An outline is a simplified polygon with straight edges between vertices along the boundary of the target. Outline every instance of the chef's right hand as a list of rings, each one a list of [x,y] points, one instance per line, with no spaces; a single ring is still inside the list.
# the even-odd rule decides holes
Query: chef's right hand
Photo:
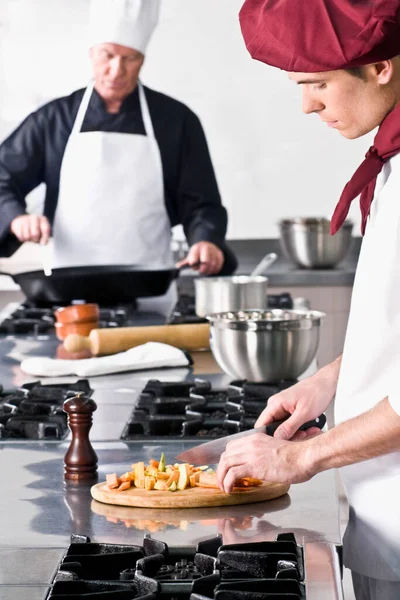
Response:
[[[13,219],[10,226],[10,230],[17,238],[21,242],[33,242],[43,244],[47,244],[49,240],[51,232],[50,224],[47,218],[48,217],[35,215],[22,215]]]
[[[298,431],[299,427],[308,421],[316,418],[324,412],[333,398],[334,392],[331,385],[327,385],[326,380],[317,373],[313,376],[307,379],[303,380],[271,397],[268,400],[267,406],[257,419],[255,427],[266,425],[275,421],[286,419],[286,421],[275,430],[274,437],[279,439],[300,441],[308,437],[312,437],[322,432],[317,428],[310,428],[305,431]]]

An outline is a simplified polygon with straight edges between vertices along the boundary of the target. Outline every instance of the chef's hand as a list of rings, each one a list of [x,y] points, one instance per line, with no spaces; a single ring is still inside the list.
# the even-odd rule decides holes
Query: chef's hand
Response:
[[[221,456],[217,471],[217,481],[220,488],[227,493],[231,492],[236,480],[245,477],[253,477],[264,481],[280,483],[299,483],[309,480],[315,474],[307,458],[307,442],[286,441],[278,440],[263,433],[256,433],[250,436],[229,442],[225,451]]]
[[[274,434],[275,438],[283,440],[294,440],[299,441],[308,437],[312,437],[322,432],[317,428],[310,428],[304,431],[298,431],[299,427],[308,421],[314,419],[324,412],[333,398],[334,393],[334,389],[319,372],[313,376],[294,385],[269,398],[267,405],[256,421],[255,427],[263,426],[275,421],[286,419],[284,423],[277,428]]]
[[[222,251],[217,246],[210,242],[202,241],[192,245],[185,259],[176,264],[176,267],[179,268],[185,265],[190,265],[194,270],[198,270],[201,275],[211,275],[219,273],[222,268],[224,261],[224,256]]]
[[[47,244],[49,240],[51,229],[49,221],[45,216],[31,215],[22,215],[13,219],[10,226],[11,232],[22,242],[34,242],[42,244]]]

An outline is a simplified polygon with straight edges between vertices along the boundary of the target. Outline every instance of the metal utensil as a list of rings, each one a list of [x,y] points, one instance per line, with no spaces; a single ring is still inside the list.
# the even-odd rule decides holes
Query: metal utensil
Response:
[[[221,368],[234,379],[256,382],[268,381],[272,382],[284,379],[297,379],[310,365],[316,354],[319,342],[320,326],[325,314],[319,311],[275,309],[271,310],[255,310],[223,312],[207,316],[210,323],[210,346],[215,359]]]
[[[51,262],[51,249],[48,244],[44,245],[39,245],[42,265],[45,276],[48,277],[52,275]]]
[[[176,459],[185,462],[195,465],[206,465],[218,463],[221,455],[225,450],[227,444],[231,441],[252,435],[256,433],[264,433],[273,437],[275,430],[286,420],[276,421],[270,424],[241,432],[204,443],[185,451],[176,456]],[[326,422],[326,416],[323,414],[315,419],[307,422],[300,427],[299,430],[305,430],[312,427],[323,428]]]
[[[277,260],[278,256],[276,253],[272,252],[266,255],[258,264],[253,270],[250,274],[250,277],[254,277],[260,275],[262,275],[266,269],[270,266]]]

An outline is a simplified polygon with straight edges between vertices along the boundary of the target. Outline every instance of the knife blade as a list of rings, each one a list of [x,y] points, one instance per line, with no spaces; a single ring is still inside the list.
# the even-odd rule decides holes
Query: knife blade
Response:
[[[184,451],[175,457],[177,460],[195,465],[206,465],[218,463],[221,455],[225,450],[226,446],[230,441],[246,437],[260,432],[272,436],[278,427],[288,419],[285,419],[280,421],[276,421],[265,426],[255,428],[209,441]],[[315,419],[307,422],[300,427],[299,430],[305,430],[314,427],[323,428],[326,422],[326,416],[323,414]]]

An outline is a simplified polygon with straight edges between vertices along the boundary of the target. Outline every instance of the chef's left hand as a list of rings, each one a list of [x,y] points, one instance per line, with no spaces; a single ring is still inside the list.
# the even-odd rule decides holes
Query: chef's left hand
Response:
[[[192,245],[185,259],[176,264],[177,269],[185,265],[190,265],[194,270],[198,270],[201,275],[211,275],[219,273],[222,268],[224,261],[224,256],[222,251],[217,246],[210,242],[202,241]]]
[[[253,477],[265,481],[283,483],[299,483],[309,480],[314,474],[307,460],[307,441],[283,441],[262,433],[257,433],[247,437],[229,442],[225,451],[221,456],[217,471],[217,480],[221,490],[231,493],[235,480],[245,477]]]

